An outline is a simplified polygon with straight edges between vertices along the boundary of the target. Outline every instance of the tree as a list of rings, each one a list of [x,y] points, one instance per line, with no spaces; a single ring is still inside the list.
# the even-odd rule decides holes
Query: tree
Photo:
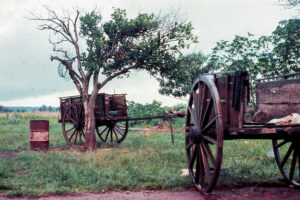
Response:
[[[300,5],[300,1],[298,0],[282,0],[283,4],[289,8],[293,8],[296,7]]]
[[[47,110],[50,112],[53,112],[54,111],[52,107],[53,106],[48,106]]]
[[[51,56],[51,61],[59,61],[61,70],[60,76],[70,76],[82,98],[85,114],[85,146],[90,149],[93,149],[95,145],[95,123],[94,110],[96,97],[99,91],[109,82],[115,78],[122,77],[132,70],[146,70],[153,76],[158,77],[169,70],[173,70],[174,65],[181,50],[189,46],[190,43],[196,42],[196,38],[192,33],[192,24],[181,21],[176,15],[169,15],[161,17],[150,14],[138,14],[136,18],[128,19],[125,10],[115,9],[109,21],[103,22],[100,13],[93,11],[80,16],[80,11],[76,10],[75,16],[72,17],[66,13],[61,17],[53,10],[46,7],[48,13],[47,17],[38,16],[33,14],[32,19],[40,22],[39,29],[44,30],[50,30],[58,36],[58,41],[50,41],[54,46],[53,51],[60,54],[56,56]],[[70,44],[74,52],[75,56],[71,56],[71,52],[62,45],[66,43]],[[84,49],[79,45],[81,40],[85,41],[87,47]],[[99,74],[105,75],[105,79],[99,80]],[[89,87],[92,91],[89,97]]]
[[[39,111],[44,112],[48,110],[46,109],[48,109],[46,105],[42,105],[39,109]]]
[[[273,33],[272,33],[274,49],[273,48],[274,55],[277,59],[277,70],[281,73],[285,73],[296,72],[300,71],[299,65],[300,63],[300,19],[291,19],[289,20],[285,20],[281,21]]]
[[[300,63],[300,19],[291,19],[287,20],[281,21],[271,36],[263,36],[256,39],[250,32],[247,37],[237,35],[232,41],[219,41],[213,49],[211,54],[205,57],[202,53],[183,56],[177,62],[179,72],[174,71],[166,76],[161,78],[161,88],[160,92],[164,94],[176,96],[185,96],[189,91],[193,80],[204,73],[218,71],[227,71],[246,70],[249,72],[251,84],[250,85],[250,92],[252,105],[255,106],[255,89],[251,86],[258,77],[267,77],[300,71],[299,65]]]
[[[207,57],[200,52],[180,56],[174,65],[177,66],[172,70],[168,71],[168,73],[161,74],[161,75],[158,79],[160,83],[160,88],[159,92],[164,95],[171,95],[176,97],[180,97],[184,96],[189,93],[192,84],[195,79],[201,74],[206,73],[210,71],[215,67],[212,65],[206,65]]]

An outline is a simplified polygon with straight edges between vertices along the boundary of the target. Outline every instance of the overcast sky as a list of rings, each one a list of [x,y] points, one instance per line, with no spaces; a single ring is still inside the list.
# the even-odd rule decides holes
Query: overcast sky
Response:
[[[59,102],[58,97],[78,94],[72,82],[64,80],[58,76],[57,69],[58,63],[50,61],[52,47],[48,42],[49,32],[36,30],[37,22],[25,19],[29,11],[39,14],[46,14],[42,6],[46,4],[55,9],[71,10],[75,7],[88,11],[95,9],[101,12],[104,20],[108,19],[114,7],[126,9],[129,17],[134,17],[139,12],[165,13],[179,9],[182,16],[192,23],[195,28],[194,32],[199,38],[199,43],[191,49],[195,51],[202,50],[206,55],[218,40],[231,40],[236,35],[246,35],[249,31],[257,36],[268,35],[275,29],[279,21],[295,17],[297,12],[283,8],[277,0],[84,0],[48,0],[0,0],[0,96],[0,105],[11,106],[39,106],[43,104],[54,106],[58,106]],[[158,94],[159,87],[157,81],[145,72],[132,72],[130,78],[114,80],[105,87],[103,92],[110,93],[127,93],[127,99],[143,103],[150,102],[154,99],[161,101],[165,105],[171,105],[182,102],[171,97],[164,97]]]

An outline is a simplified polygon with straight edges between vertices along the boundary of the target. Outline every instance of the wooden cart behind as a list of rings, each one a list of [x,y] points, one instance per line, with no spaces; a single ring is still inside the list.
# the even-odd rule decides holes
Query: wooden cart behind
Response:
[[[112,94],[99,93],[97,96],[94,111],[96,128],[96,132],[100,139],[104,142],[116,143],[120,143],[124,140],[127,135],[128,131],[128,121],[133,120],[163,119],[169,119],[171,131],[172,141],[174,143],[173,133],[172,126],[172,118],[177,117],[183,117],[186,115],[178,114],[174,114],[154,116],[142,117],[129,117],[127,111],[126,98],[125,94]],[[65,138],[69,145],[80,144],[78,145],[83,145],[85,140],[84,125],[85,125],[84,114],[84,110],[82,100],[80,96],[71,96],[67,97],[60,97],[60,112],[61,118],[59,121],[62,125],[63,134]]]
[[[200,76],[194,83],[191,89],[187,115],[186,128],[186,154],[188,167],[191,178],[197,188],[209,192],[213,189],[217,181],[221,168],[223,149],[223,141],[231,139],[272,139],[275,158],[278,166],[283,176],[288,183],[296,186],[300,186],[300,124],[295,124],[279,125],[268,123],[270,119],[284,117],[292,113],[300,113],[300,73],[291,74],[287,75],[258,80],[256,83],[256,102],[257,106],[252,120],[247,108],[249,99],[249,83],[247,71],[212,74]]]

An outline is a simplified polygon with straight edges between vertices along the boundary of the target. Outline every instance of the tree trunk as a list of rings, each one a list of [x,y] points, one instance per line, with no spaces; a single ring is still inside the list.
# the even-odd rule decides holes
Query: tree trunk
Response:
[[[91,150],[95,149],[96,145],[95,130],[95,118],[94,114],[95,100],[92,98],[91,98],[88,103],[88,100],[85,100],[84,104],[85,114],[85,126],[84,130],[85,134],[85,147],[90,150]]]

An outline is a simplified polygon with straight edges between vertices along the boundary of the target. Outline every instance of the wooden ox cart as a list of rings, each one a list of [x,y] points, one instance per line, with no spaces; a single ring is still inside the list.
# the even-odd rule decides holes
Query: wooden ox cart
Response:
[[[97,96],[94,111],[96,128],[96,132],[100,139],[104,142],[116,143],[120,143],[124,140],[127,135],[128,131],[128,121],[133,120],[148,120],[161,118],[162,119],[168,119],[170,123],[172,142],[174,143],[173,133],[172,126],[172,118],[177,117],[183,117],[186,115],[180,114],[174,114],[155,116],[142,117],[138,118],[134,117],[130,117],[127,115],[126,94],[115,94],[111,95],[109,94],[99,93]],[[65,138],[69,145],[77,144],[81,145],[84,144],[85,133],[84,132],[84,110],[82,100],[80,96],[71,96],[67,97],[60,97],[60,112],[61,118],[59,121],[62,125],[63,134]]]
[[[191,90],[187,113],[185,145],[188,168],[190,176],[193,182],[198,189],[210,192],[214,187],[220,174],[223,150],[223,141],[234,139],[271,139],[276,161],[282,175],[287,182],[295,186],[300,186],[300,124],[292,124],[280,125],[272,123],[268,123],[270,119],[284,117],[292,113],[300,113],[300,73],[291,74],[287,75],[258,80],[256,82],[256,105],[254,118],[249,118],[250,115],[247,108],[249,97],[249,85],[248,74],[244,71],[234,72],[211,74],[200,76],[194,83]]]

